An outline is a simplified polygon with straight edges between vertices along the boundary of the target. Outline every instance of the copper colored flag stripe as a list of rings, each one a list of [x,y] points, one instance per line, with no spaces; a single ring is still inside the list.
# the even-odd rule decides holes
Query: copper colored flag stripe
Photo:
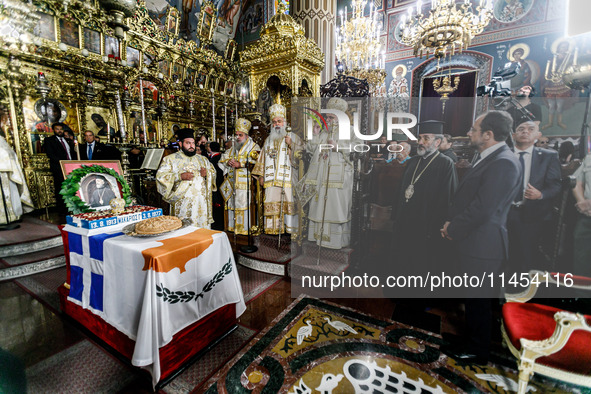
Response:
[[[160,240],[163,245],[141,251],[145,261],[144,270],[152,269],[156,272],[168,272],[175,268],[179,268],[182,274],[185,270],[186,263],[192,259],[199,256],[203,252],[213,243],[213,234],[220,232],[207,229],[198,229],[190,233],[177,237]]]

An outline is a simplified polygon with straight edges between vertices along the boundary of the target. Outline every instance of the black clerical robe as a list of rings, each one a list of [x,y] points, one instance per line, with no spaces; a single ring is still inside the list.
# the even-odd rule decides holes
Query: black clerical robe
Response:
[[[420,265],[423,269],[436,261],[441,261],[447,252],[444,248],[446,244],[441,237],[440,230],[445,222],[450,204],[458,182],[454,163],[450,158],[436,151],[426,157],[416,156],[409,160],[400,185],[400,191],[395,202],[394,227],[396,250],[396,259],[413,272]],[[415,179],[414,192],[408,200],[404,193]]]

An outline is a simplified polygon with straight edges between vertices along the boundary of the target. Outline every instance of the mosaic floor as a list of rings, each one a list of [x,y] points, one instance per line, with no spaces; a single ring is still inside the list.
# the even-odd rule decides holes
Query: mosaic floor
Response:
[[[295,301],[265,329],[260,333],[205,385],[208,393],[220,393],[275,392],[300,394],[317,392],[326,393],[403,393],[514,392],[517,386],[517,370],[492,364],[486,366],[462,365],[439,351],[439,346],[445,342],[440,335],[388,320],[372,318],[354,310],[316,299],[302,296]],[[530,382],[530,391],[545,392],[582,392],[578,388],[542,378],[536,378]]]

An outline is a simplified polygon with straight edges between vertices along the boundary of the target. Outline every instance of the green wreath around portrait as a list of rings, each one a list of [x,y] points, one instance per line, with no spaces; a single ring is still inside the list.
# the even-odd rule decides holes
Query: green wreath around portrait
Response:
[[[131,204],[131,198],[129,185],[124,178],[112,169],[97,165],[88,166],[84,165],[82,167],[74,170],[69,174],[62,184],[62,187],[60,193],[63,197],[66,205],[71,214],[76,214],[97,211],[89,207],[88,204],[77,196],[81,181],[86,175],[94,173],[101,173],[113,176],[121,186],[122,197],[125,201],[127,205]]]

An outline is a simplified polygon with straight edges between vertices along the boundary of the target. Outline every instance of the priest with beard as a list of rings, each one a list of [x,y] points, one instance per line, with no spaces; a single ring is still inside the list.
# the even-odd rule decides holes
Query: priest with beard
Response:
[[[354,171],[349,152],[346,148],[355,142],[350,140],[338,141],[338,119],[332,114],[326,114],[327,127],[314,134],[312,139],[306,143],[306,150],[311,156],[310,164],[307,172],[302,181],[305,186],[310,197],[308,216],[309,221],[308,232],[308,240],[320,246],[333,249],[341,249],[349,246],[351,234],[351,216]],[[349,106],[344,99],[334,97],[328,100],[327,109],[339,110],[345,114]],[[382,152],[387,152],[384,147]]]
[[[213,222],[212,207],[212,192],[217,190],[216,185],[216,170],[206,157],[196,154],[196,148],[193,129],[185,128],[178,131],[178,137],[181,150],[173,154],[164,157],[156,175],[158,192],[162,195],[164,200],[171,204],[171,214],[182,219],[191,218],[194,226],[208,229]]]
[[[264,233],[269,234],[291,233],[296,231],[298,226],[295,206],[293,200],[293,194],[292,185],[295,185],[296,177],[294,152],[301,146],[299,138],[286,130],[286,108],[279,104],[274,104],[268,109],[272,122],[271,131],[264,144],[252,174],[259,177],[259,182],[264,188]]]
[[[250,172],[249,170],[260,152],[260,148],[248,134],[251,128],[251,122],[243,118],[238,118],[236,124],[236,141],[233,147],[225,152],[219,161],[219,166],[226,176],[226,180],[229,189],[233,190],[233,193],[227,197],[226,205],[228,216],[228,230],[237,234],[247,235],[249,232],[251,214],[250,208],[254,199],[249,189],[253,183],[249,178]]]
[[[435,267],[445,271],[445,265],[441,265],[442,257],[449,256],[444,250],[445,244],[442,240],[439,230],[445,222],[448,209],[457,186],[457,175],[453,161],[448,157],[440,153],[438,149],[443,139],[443,123],[436,121],[427,121],[419,124],[419,137],[417,151],[417,155],[408,160],[401,183],[394,216],[395,220],[394,229],[397,260],[402,263],[396,268],[412,270],[406,274],[417,274],[424,273]]]

